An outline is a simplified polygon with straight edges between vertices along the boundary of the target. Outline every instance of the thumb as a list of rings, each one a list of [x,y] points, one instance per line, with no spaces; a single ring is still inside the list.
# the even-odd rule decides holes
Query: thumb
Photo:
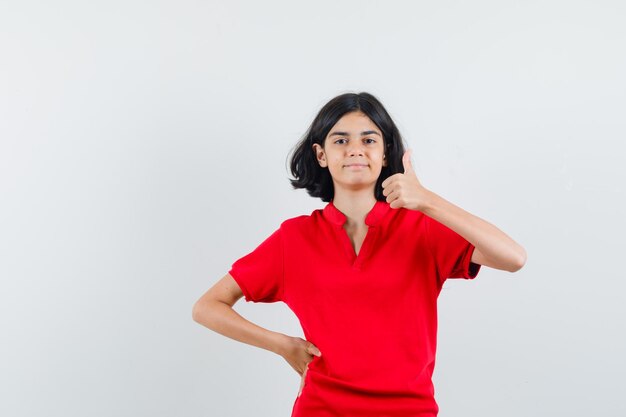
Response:
[[[321,357],[321,353],[317,347],[314,345],[312,344],[307,347],[307,352],[316,356]]]
[[[412,152],[409,148],[409,150],[406,150],[402,158],[402,161],[404,170],[404,174],[411,173],[415,172],[414,171],[411,163],[410,158]]]

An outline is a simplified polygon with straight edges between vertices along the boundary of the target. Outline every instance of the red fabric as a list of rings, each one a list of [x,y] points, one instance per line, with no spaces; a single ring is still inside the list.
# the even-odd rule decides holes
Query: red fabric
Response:
[[[330,202],[322,209],[284,221],[279,228],[253,251],[235,262],[230,272],[243,291],[247,302],[285,302],[299,319],[306,339],[318,347],[323,354],[310,363],[301,395],[294,402],[292,417],[356,416],[361,417],[435,417],[438,412],[432,380],[435,361],[437,326],[437,298],[446,278],[475,278],[481,266],[470,262],[474,246],[449,228],[418,211],[390,208],[388,203],[378,201],[366,217],[367,235],[357,257],[343,226],[346,217]]]

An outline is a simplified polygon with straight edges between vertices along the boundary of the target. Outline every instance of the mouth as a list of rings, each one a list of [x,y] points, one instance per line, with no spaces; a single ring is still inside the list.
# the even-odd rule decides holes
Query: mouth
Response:
[[[344,167],[349,168],[364,168],[368,166],[368,164],[358,163],[352,163],[354,164],[350,164],[344,165]]]

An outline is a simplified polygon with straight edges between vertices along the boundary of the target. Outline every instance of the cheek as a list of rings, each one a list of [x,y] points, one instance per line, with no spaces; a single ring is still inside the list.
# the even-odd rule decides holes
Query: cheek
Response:
[[[343,158],[340,156],[336,155],[332,154],[334,155],[327,155],[327,159],[330,165],[336,166],[340,168],[343,163]]]
[[[382,150],[378,151],[374,152],[376,153],[371,154],[371,158],[372,160],[378,162],[376,163],[381,163],[385,160],[383,158],[384,154]]]

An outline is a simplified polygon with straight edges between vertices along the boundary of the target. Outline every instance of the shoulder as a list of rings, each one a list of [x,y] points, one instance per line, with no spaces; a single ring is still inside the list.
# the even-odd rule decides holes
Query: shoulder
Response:
[[[425,227],[425,221],[428,217],[423,213],[416,210],[412,210],[404,208],[400,208],[398,209],[390,209],[391,215],[389,221],[395,226],[399,228],[420,226]]]
[[[280,228],[284,230],[291,230],[295,228],[300,228],[307,225],[309,222],[309,215],[302,215],[294,217],[285,220],[281,223]]]
[[[322,214],[322,209],[315,209],[311,214],[305,215],[300,215],[284,220],[280,225],[280,229],[284,232],[289,232],[298,231],[312,227],[314,227],[320,221]]]

